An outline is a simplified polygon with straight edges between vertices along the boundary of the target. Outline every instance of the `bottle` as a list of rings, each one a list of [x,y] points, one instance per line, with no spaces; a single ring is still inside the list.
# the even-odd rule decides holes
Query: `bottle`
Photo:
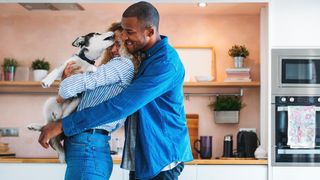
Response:
[[[223,157],[232,157],[233,155],[232,156],[233,144],[232,135],[228,135],[224,136],[224,144],[223,153]]]

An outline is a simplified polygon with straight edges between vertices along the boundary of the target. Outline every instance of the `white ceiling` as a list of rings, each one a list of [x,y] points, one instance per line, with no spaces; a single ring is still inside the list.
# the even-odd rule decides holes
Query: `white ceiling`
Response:
[[[204,8],[197,7],[197,3],[153,3],[157,8],[161,14],[198,14],[209,15],[207,14],[214,15],[256,15],[260,14],[260,9],[267,6],[267,3],[208,3],[208,6]],[[86,12],[97,12],[97,11],[109,13],[118,12],[116,13],[123,12],[131,3],[80,3],[84,8]],[[0,14],[7,13],[19,13],[28,12],[22,6],[16,3],[0,3]]]

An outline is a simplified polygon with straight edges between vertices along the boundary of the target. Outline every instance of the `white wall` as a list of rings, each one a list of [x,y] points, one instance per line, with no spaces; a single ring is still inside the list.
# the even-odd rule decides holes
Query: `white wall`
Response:
[[[270,44],[271,48],[278,47],[320,47],[320,25],[319,21],[320,17],[320,0],[270,0]]]

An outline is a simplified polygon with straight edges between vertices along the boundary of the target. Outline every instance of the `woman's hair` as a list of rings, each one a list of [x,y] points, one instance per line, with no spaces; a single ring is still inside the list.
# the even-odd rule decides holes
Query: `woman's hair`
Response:
[[[113,57],[111,50],[113,46],[109,46],[105,51],[100,65],[105,64],[110,61]],[[132,61],[134,65],[134,68],[135,74],[138,72],[139,65],[140,67],[141,59],[139,53],[134,53],[136,54],[132,54],[132,58],[130,58]],[[123,29],[120,22],[114,22],[116,23],[112,23],[110,27],[106,30],[109,31],[111,31],[115,33],[121,33],[121,32]],[[118,39],[118,41],[120,41],[121,46],[124,46],[124,44],[121,39]],[[119,36],[118,38],[120,38]]]
[[[112,46],[108,47],[105,51],[100,65],[105,64],[110,61],[113,57],[112,52],[111,53]],[[112,23],[110,27],[106,30],[109,31],[111,31],[115,33],[117,31],[121,32],[123,29],[120,22],[115,22],[113,23]]]

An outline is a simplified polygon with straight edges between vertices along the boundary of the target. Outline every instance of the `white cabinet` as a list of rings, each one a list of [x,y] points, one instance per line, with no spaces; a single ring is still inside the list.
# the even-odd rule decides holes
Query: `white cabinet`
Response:
[[[185,168],[179,178],[179,180],[204,180],[208,179],[227,180],[233,180],[239,178],[240,178],[248,180],[267,180],[268,176],[267,175],[267,165],[186,165]]]
[[[240,179],[253,180],[267,180],[267,165],[198,165],[197,172],[197,180],[211,179],[228,180]]]
[[[111,175],[110,180],[125,180],[124,174],[125,176],[125,170],[121,169],[119,164],[114,164],[113,166],[113,170]]]
[[[267,180],[267,165],[185,165],[184,169],[182,173],[179,178],[179,180],[204,180],[208,179],[227,180],[233,180],[237,178],[244,178],[247,180]],[[22,179],[43,180],[43,179],[50,180],[63,180],[65,172],[66,166],[65,164],[49,163],[0,163],[0,180],[18,180]],[[129,172],[125,170],[121,169],[119,164],[114,164],[113,171],[110,180],[129,180]]]
[[[303,179],[305,180],[314,179],[318,179],[319,177],[320,167],[296,167],[290,166],[292,167],[272,167],[272,180],[281,180],[285,179],[292,180],[299,180]]]
[[[3,180],[23,180],[21,179],[30,180],[63,180],[65,172],[66,166],[65,164],[47,163],[0,163],[0,179]]]
[[[196,180],[197,178],[197,165],[185,165],[183,170],[179,177],[179,180]]]

